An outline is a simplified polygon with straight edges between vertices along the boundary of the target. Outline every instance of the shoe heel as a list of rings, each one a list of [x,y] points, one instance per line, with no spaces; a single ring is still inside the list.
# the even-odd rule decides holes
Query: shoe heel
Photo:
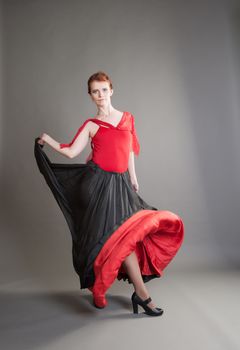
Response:
[[[163,314],[163,310],[160,308],[155,308],[153,309],[146,305],[153,300],[149,297],[145,300],[143,300],[134,292],[131,299],[132,299],[133,313],[138,313],[138,305],[139,305],[144,309],[146,314],[150,316],[159,316]]]
[[[133,312],[134,314],[138,314],[138,304],[134,302],[132,302]]]

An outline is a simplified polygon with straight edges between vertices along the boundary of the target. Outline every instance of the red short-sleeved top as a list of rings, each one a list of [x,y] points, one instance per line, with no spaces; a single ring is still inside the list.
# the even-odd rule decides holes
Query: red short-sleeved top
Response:
[[[102,121],[96,118],[89,118],[81,125],[71,142],[67,144],[60,143],[60,148],[69,147],[73,144],[85,126],[90,120],[100,126],[91,140],[92,156],[91,160],[100,166],[103,170],[124,173],[128,168],[129,155],[131,150],[138,156],[140,149],[140,145],[138,139],[137,133],[136,133],[134,116],[129,112],[124,111],[121,119],[117,126],[114,126],[110,123]]]

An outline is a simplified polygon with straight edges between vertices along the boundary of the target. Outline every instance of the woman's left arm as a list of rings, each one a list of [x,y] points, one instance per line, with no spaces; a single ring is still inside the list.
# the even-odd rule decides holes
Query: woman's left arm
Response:
[[[130,175],[131,182],[136,192],[138,192],[139,188],[139,187],[135,170],[134,153],[133,151],[130,151],[128,166],[129,175]]]

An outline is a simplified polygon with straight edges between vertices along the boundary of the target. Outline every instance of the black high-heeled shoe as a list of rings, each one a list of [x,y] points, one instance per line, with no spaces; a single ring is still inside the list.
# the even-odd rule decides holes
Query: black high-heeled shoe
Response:
[[[163,310],[160,308],[155,308],[153,309],[146,305],[153,300],[150,297],[145,300],[143,300],[134,292],[132,295],[131,299],[132,301],[133,313],[138,313],[138,305],[142,306],[145,311],[146,314],[152,316],[159,316],[163,314]]]

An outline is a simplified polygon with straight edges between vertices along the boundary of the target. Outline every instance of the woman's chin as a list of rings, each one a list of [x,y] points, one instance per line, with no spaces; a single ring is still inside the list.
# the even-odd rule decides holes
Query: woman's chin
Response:
[[[106,101],[98,101],[96,102],[97,106],[105,106],[106,105]]]

